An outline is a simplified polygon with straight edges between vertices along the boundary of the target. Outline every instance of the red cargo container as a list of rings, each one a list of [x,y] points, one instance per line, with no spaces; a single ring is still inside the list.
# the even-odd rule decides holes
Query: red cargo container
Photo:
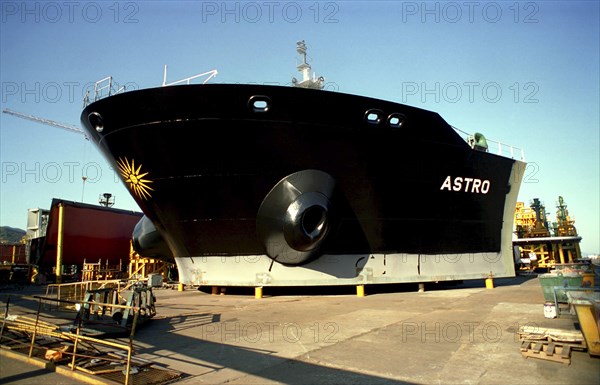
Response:
[[[8,244],[0,244],[0,264],[26,264],[26,245],[21,243],[12,243]]]
[[[32,261],[43,267],[49,267],[56,266],[59,225],[60,219],[58,214],[62,205],[63,235],[63,244],[62,265],[75,265],[82,266],[84,259],[91,263],[101,261],[110,265],[117,265],[121,259],[124,264],[128,263],[131,239],[133,230],[138,221],[142,218],[143,213],[56,199],[53,199],[49,217],[46,235],[42,248],[42,257],[40,261]]]

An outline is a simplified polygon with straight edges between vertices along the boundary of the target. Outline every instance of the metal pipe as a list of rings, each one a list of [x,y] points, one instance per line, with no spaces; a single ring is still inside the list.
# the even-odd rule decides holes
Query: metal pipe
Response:
[[[79,339],[82,320],[81,313],[79,313],[78,316],[78,322],[77,326],[75,339],[74,344],[72,360],[71,366],[71,370],[74,371],[75,369],[75,364]]]
[[[130,335],[128,350],[127,363],[125,378],[125,385],[128,385],[129,381],[131,365],[131,357],[133,349],[133,342],[137,320],[138,322],[139,311],[136,311],[134,315],[132,327]]]
[[[562,244],[558,244],[559,254],[560,259],[560,263],[563,264],[565,263],[563,247],[562,248]]]
[[[8,315],[10,300],[10,296],[9,294],[7,300],[6,304],[6,308],[2,325],[0,329],[0,341],[2,338],[4,330]]]
[[[63,246],[64,219],[64,206],[61,202],[58,206],[59,211],[58,224],[57,246],[56,265],[56,283],[58,284],[62,283],[62,268]]]
[[[32,336],[30,348],[29,353],[29,358],[31,358],[32,357],[35,340],[39,321],[39,317],[41,308],[41,302],[42,304],[41,298],[38,303],[38,307],[36,315],[36,319],[34,328]]]
[[[141,308],[138,306],[131,306],[116,304],[106,303],[91,301],[75,301],[63,299],[57,299],[48,297],[38,296],[33,296],[33,298],[43,300],[50,301],[62,303],[79,304],[88,304],[100,307],[103,306],[108,306],[116,308],[125,309],[129,309],[138,310]]]

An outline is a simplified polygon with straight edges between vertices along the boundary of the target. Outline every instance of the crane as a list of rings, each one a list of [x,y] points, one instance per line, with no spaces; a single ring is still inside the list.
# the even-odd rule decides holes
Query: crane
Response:
[[[80,128],[76,126],[58,122],[49,119],[37,117],[35,116],[19,112],[6,108],[1,112],[11,115],[39,123],[44,124],[63,129],[68,131],[73,132],[84,135],[87,141],[88,139],[87,134]]]
[[[79,134],[84,135],[85,139],[89,140],[87,134],[80,128],[76,126],[68,124],[58,122],[49,119],[37,117],[36,116],[19,112],[6,108],[2,112],[7,114],[28,120],[42,124],[44,124],[62,129]],[[82,192],[82,202],[83,202],[85,183],[88,177],[84,175],[82,178],[83,183]],[[112,200],[111,203],[114,204],[114,197],[112,194],[108,194],[112,196]]]

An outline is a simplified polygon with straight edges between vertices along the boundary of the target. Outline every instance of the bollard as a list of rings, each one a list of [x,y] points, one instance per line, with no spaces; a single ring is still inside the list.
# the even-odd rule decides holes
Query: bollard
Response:
[[[418,290],[419,293],[425,292],[425,287],[424,283],[419,283]]]
[[[357,288],[357,297],[364,297],[365,295],[364,285],[357,285],[356,290]]]
[[[494,289],[493,278],[491,271],[485,281],[486,289]]]
[[[263,296],[263,287],[255,287],[255,299],[261,299]]]
[[[182,283],[178,283],[178,291],[180,292],[184,291],[184,284]]]

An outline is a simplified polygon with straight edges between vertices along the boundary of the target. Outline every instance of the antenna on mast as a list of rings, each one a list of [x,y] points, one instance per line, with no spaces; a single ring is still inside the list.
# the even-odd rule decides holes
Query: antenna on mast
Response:
[[[307,48],[306,44],[304,40],[297,42],[297,52],[300,56],[301,63],[297,65],[298,71],[302,73],[302,81],[298,82],[297,78],[292,78],[292,86],[297,87],[323,90],[325,78],[321,76],[317,79],[315,74],[313,74],[312,80],[310,76],[311,65],[307,62]]]
[[[115,203],[115,196],[110,193],[104,193],[99,195],[99,203],[101,206],[108,207],[112,207]]]

